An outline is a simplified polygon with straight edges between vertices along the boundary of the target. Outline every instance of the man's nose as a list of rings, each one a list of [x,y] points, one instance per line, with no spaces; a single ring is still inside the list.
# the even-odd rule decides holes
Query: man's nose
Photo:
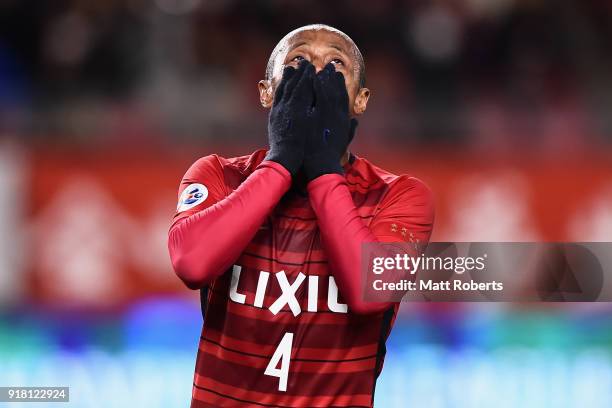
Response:
[[[311,62],[315,68],[315,72],[317,73],[321,71],[324,68],[325,64],[323,59],[321,58],[316,58],[315,56]]]

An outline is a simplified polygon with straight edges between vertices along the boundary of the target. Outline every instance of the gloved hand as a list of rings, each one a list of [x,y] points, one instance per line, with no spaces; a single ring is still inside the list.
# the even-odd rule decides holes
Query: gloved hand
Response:
[[[307,183],[322,175],[334,173],[343,174],[343,170],[340,161],[353,137],[358,124],[357,120],[349,118],[349,100],[344,78],[341,72],[336,72],[333,64],[329,63],[317,74],[313,81],[315,96],[314,118],[316,123],[315,131],[310,133],[306,143],[303,169]]]
[[[313,132],[315,124],[312,118],[313,114],[314,92],[312,83],[315,75],[315,68],[308,60],[302,60],[299,65],[297,70],[292,67],[285,67],[281,80],[276,91],[274,101],[269,116],[268,130],[269,150],[265,159],[277,162],[285,167],[294,177],[302,165],[304,157],[304,151],[307,135]]]

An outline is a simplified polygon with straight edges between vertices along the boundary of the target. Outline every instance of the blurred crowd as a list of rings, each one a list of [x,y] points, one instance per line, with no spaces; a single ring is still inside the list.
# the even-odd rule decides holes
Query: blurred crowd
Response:
[[[267,59],[276,42],[290,30],[308,23],[325,22],[344,31],[356,41],[365,56],[367,85],[374,92],[359,132],[377,142],[506,150],[517,148],[551,152],[609,146],[612,139],[612,52],[612,3],[602,0],[434,0],[326,1],[234,0],[3,0],[0,4],[0,136],[23,139],[32,144],[82,146],[196,145],[216,140],[257,145],[264,141],[266,114],[259,104],[256,85],[262,77]]]

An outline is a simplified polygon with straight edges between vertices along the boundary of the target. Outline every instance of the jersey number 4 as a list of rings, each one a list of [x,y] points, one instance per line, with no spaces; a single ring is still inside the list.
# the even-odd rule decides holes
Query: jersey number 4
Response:
[[[286,391],[290,362],[293,338],[293,333],[286,332],[276,349],[269,362],[263,375],[278,377],[279,380],[278,391]],[[280,368],[278,367],[280,361]]]

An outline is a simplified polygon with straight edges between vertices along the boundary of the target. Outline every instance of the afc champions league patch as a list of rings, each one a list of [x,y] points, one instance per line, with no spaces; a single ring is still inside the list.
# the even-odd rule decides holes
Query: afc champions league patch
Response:
[[[208,190],[204,185],[196,183],[197,184],[191,184],[186,188],[183,191],[180,196],[177,206],[177,212],[181,212],[192,208],[205,201],[208,196]]]

